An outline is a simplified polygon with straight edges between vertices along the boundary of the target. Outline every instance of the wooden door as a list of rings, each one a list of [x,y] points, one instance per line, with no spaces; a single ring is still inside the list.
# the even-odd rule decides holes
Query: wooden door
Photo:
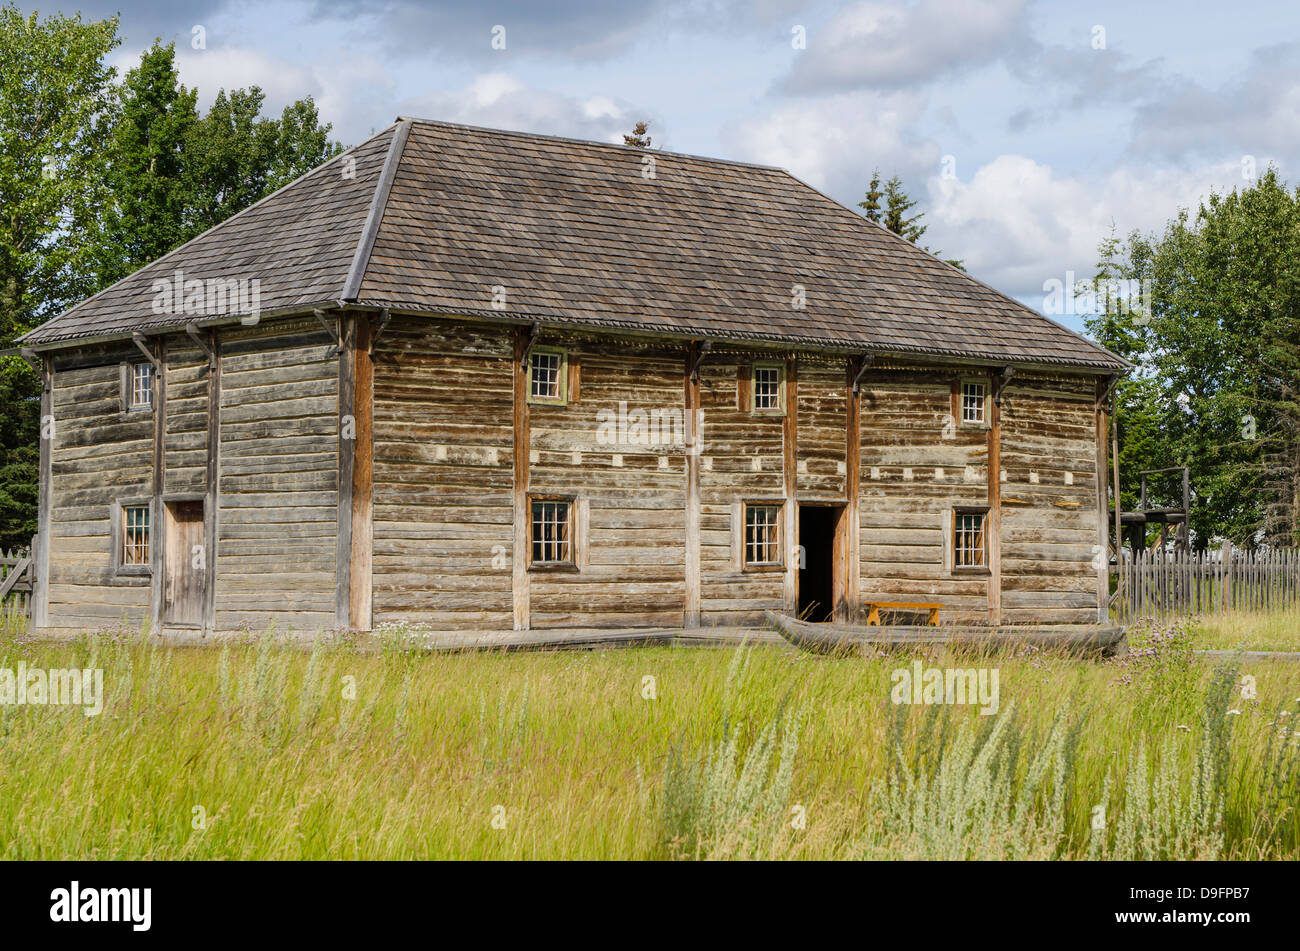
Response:
[[[166,504],[166,523],[164,605],[163,620],[168,624],[187,626],[201,626],[203,619],[205,564],[204,523],[204,503],[200,500],[170,502]]]

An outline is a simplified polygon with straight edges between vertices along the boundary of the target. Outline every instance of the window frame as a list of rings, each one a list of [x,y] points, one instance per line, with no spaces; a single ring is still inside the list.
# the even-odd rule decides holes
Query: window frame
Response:
[[[991,394],[991,388],[990,381],[985,377],[963,377],[958,381],[957,392],[957,410],[959,426],[968,429],[988,429],[990,425],[989,405]],[[966,419],[965,409],[966,391],[966,386],[977,386],[981,387],[980,405],[981,417],[978,421]]]
[[[154,507],[150,498],[129,497],[116,499],[113,504],[110,538],[113,548],[112,555],[114,574],[126,576],[152,576],[154,564],[156,521]],[[144,509],[147,519],[146,534],[147,560],[143,563],[127,562],[125,558],[128,523],[128,512],[133,509]]]
[[[527,373],[527,402],[537,405],[565,406],[568,402],[568,355],[565,349],[552,346],[534,346],[529,350]],[[534,358],[543,355],[559,356],[556,386],[558,396],[553,397],[538,396],[534,394]]]
[[[745,571],[771,571],[784,570],[786,562],[785,555],[785,500],[761,499],[743,500],[740,509],[739,541],[741,568]],[[756,508],[775,508],[775,517],[769,527],[774,531],[775,537],[772,541],[761,543],[766,547],[774,547],[776,554],[776,561],[750,561],[750,511]]]
[[[754,414],[772,416],[784,416],[787,409],[787,403],[786,368],[785,364],[777,361],[756,361],[751,366],[749,376],[749,411]],[[773,369],[777,371],[777,407],[759,407],[758,402],[757,378],[759,370],[768,370]]]
[[[576,572],[579,567],[578,551],[579,547],[578,503],[575,496],[543,494],[528,494],[528,555],[527,568],[531,571],[565,571]],[[567,515],[566,519],[568,536],[568,559],[561,561],[537,561],[534,556],[537,539],[535,533],[537,523],[534,517],[534,506],[547,504],[562,504],[566,507]]]
[[[153,409],[153,397],[156,391],[156,372],[152,364],[147,361],[137,361],[129,364],[129,370],[127,384],[127,408],[129,412],[141,412]],[[143,368],[148,380],[148,401],[141,403],[136,400],[138,389],[138,378]]]
[[[951,569],[954,574],[990,574],[989,557],[989,539],[988,535],[990,506],[953,506],[952,511],[949,535],[951,555]],[[981,561],[979,565],[959,563],[960,552],[964,550],[959,545],[959,531],[960,521],[963,516],[977,516],[981,519],[979,529]]]

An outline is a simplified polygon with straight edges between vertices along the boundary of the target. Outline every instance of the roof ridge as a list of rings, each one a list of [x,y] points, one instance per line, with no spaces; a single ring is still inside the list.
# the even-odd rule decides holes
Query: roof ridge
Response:
[[[355,302],[360,291],[374,246],[386,209],[392,186],[403,156],[412,121],[398,119],[362,230],[355,253],[340,296],[340,300]]]
[[[495,128],[462,123],[416,117],[399,116],[397,121],[405,121],[417,124],[473,131],[531,139],[581,144],[639,154],[662,155],[695,160],[711,164],[722,164],[770,171],[787,172],[784,168],[778,166],[654,148],[643,149],[635,146],[567,136]]]
[[[26,332],[14,342],[21,343],[30,335],[55,325],[73,312],[96,300],[146,269],[158,265],[274,198],[300,182],[320,172],[386,133],[397,124],[394,123],[306,172],[267,195],[169,251],[160,257],[148,262],[87,298],[79,301],[59,314]]]

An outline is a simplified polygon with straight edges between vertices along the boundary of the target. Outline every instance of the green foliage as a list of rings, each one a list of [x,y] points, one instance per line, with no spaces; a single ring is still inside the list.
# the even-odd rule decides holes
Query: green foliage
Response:
[[[896,858],[973,859],[994,860],[1056,857],[1065,837],[1067,777],[1072,767],[1072,722],[1064,712],[1057,715],[1046,735],[1033,747],[1026,743],[1024,724],[1012,705],[995,718],[951,728],[951,707],[944,707],[942,714],[927,716],[909,752],[902,740],[906,708],[896,706],[893,757],[886,778],[873,780],[873,797],[880,807],[883,821],[873,852],[883,844]]]
[[[96,221],[108,190],[103,173],[105,148],[117,110],[112,69],[103,64],[117,43],[116,20],[85,23],[79,17],[24,15],[11,3],[0,9],[0,349],[12,347],[14,339],[98,288],[96,276],[100,242]],[[39,381],[33,369],[19,357],[0,358],[0,404],[6,408],[0,419],[0,549],[27,545],[36,529]]]
[[[1175,465],[1190,466],[1194,491],[1190,523],[1197,543],[1203,546],[1220,536],[1249,547],[1262,537],[1280,546],[1300,543],[1300,191],[1290,192],[1272,167],[1251,186],[1212,196],[1194,214],[1182,209],[1158,237],[1133,233],[1124,243],[1112,236],[1102,242],[1097,279],[1115,278],[1149,282],[1149,306],[1139,311],[1104,313],[1086,322],[1097,341],[1137,364],[1133,378],[1120,384],[1118,411],[1123,499],[1126,508],[1136,505],[1138,470]],[[1181,502],[1181,491],[1173,485],[1151,487],[1155,506]]]
[[[78,17],[23,15],[11,4],[0,8],[0,349],[11,347],[15,338],[222,221],[341,151],[309,96],[290,104],[277,119],[261,116],[264,94],[258,87],[220,92],[206,116],[197,114],[197,92],[178,85],[174,46],[155,43],[119,84],[105,60],[118,43],[116,19],[86,23]],[[0,358],[0,404],[7,408],[0,420],[0,549],[27,545],[37,528],[39,380],[32,367],[18,357]]]
[[[882,223],[883,214],[881,200],[885,195],[880,189],[881,182],[879,169],[875,169],[863,201],[858,203],[859,207],[863,209],[864,216],[877,223]]]
[[[742,731],[724,722],[721,737],[701,757],[689,759],[679,744],[672,746],[662,780],[659,799],[660,850],[663,857],[707,859],[760,857],[763,844],[771,839],[787,813],[800,729],[798,717],[783,727],[783,707],[760,731],[747,750],[742,750]]]
[[[905,191],[901,178],[897,175],[892,176],[882,190],[879,170],[875,169],[863,201],[858,203],[866,218],[880,224],[912,243],[916,244],[929,227],[920,223],[925,215],[921,212],[910,216],[906,213],[918,204],[917,200],[910,197]],[[948,264],[960,270],[965,270],[962,261],[954,259],[945,259]],[[923,247],[927,252],[941,255],[942,251],[934,251]]]
[[[104,246],[103,283],[113,282],[142,264],[156,259],[183,242],[187,233],[185,219],[191,185],[187,180],[186,146],[198,121],[197,91],[179,86],[174,60],[174,44],[156,44],[142,54],[140,65],[128,72],[120,90],[121,115],[112,132],[110,160],[106,176],[114,198],[105,210],[105,230],[113,239]]]
[[[101,668],[105,709],[94,718],[67,706],[0,705],[0,859],[646,858],[683,857],[833,858],[962,855],[1062,858],[1145,856],[1295,859],[1300,853],[1295,816],[1300,747],[1293,723],[1300,713],[1292,664],[1251,659],[1259,699],[1241,698],[1236,669],[1191,668],[1195,688],[1174,711],[1154,704],[1149,691],[1117,683],[1115,666],[1041,652],[1028,657],[1000,656],[1003,714],[983,717],[971,708],[890,704],[891,671],[901,658],[813,657],[763,645],[743,652],[657,648],[579,652],[398,652],[321,637],[310,651],[285,637],[239,638],[215,650],[169,647],[125,625],[65,642],[37,642],[0,632],[0,668]],[[648,671],[658,678],[657,699],[647,700],[637,688]],[[205,829],[191,824],[196,805],[208,815]],[[804,711],[796,726],[782,710]],[[1134,680],[1158,675],[1142,666]]]

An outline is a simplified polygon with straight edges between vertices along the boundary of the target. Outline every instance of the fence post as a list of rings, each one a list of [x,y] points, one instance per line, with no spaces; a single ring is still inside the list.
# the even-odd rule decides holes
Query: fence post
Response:
[[[1222,602],[1222,613],[1226,613],[1231,610],[1233,602],[1232,555],[1233,547],[1230,540],[1225,539],[1221,546],[1221,559],[1223,566],[1223,582],[1221,594]]]

